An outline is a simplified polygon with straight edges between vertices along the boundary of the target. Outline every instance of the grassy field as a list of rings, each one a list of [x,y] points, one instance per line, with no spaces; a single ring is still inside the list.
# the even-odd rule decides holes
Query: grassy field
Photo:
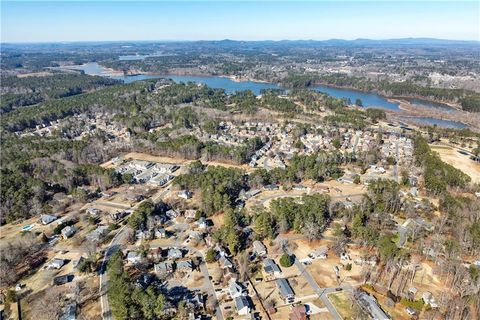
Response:
[[[338,293],[329,294],[328,299],[330,300],[342,317],[344,319],[353,319],[352,308],[351,303],[349,298],[345,292],[342,292]]]

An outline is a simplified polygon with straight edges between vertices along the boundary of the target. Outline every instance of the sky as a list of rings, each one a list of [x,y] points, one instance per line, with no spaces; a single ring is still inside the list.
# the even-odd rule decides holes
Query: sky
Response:
[[[480,1],[461,2],[435,1],[422,2],[418,1],[311,1],[307,2],[247,1],[242,2],[228,1],[178,1],[174,2],[158,1],[135,2],[125,1],[90,1],[86,2],[66,1],[1,1],[1,42],[47,42],[80,41],[159,40],[219,40],[224,39],[245,40],[352,39],[362,38],[383,39],[414,37],[423,37],[462,40],[480,40]]]

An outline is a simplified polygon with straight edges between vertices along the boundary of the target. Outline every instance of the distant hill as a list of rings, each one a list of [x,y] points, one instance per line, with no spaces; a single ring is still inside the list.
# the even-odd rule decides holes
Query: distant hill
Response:
[[[95,46],[106,46],[128,44],[162,44],[167,43],[171,44],[180,43],[187,43],[206,45],[212,44],[231,47],[234,46],[249,45],[253,44],[257,45],[283,45],[300,44],[305,45],[320,46],[324,45],[329,46],[455,46],[480,46],[480,41],[468,40],[454,40],[430,38],[409,38],[387,39],[380,40],[359,38],[354,40],[337,39],[321,40],[278,40],[280,41],[268,40],[251,41],[243,40],[233,40],[229,39],[217,40],[180,41],[116,41],[108,42],[104,41],[98,42],[67,42],[45,43],[1,43],[3,49],[9,49],[18,48],[29,49],[41,47],[48,48],[74,47]]]

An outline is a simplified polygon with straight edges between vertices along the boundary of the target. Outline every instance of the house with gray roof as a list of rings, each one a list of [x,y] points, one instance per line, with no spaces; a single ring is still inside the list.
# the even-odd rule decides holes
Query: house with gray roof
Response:
[[[295,295],[287,279],[281,278],[276,280],[276,285],[279,291],[280,297],[287,303],[293,303],[295,298]]]
[[[168,255],[167,253],[168,258],[173,259],[179,259],[183,257],[183,254],[181,250],[176,248],[170,248],[168,251]]]
[[[56,216],[44,214],[44,215],[41,216],[41,220],[42,224],[47,225],[56,220],[57,220],[57,218]]]
[[[248,315],[251,311],[251,307],[247,297],[243,296],[239,296],[235,298],[235,303],[238,316],[239,315]]]
[[[177,270],[187,272],[191,272],[193,269],[193,265],[191,260],[184,260],[176,262],[176,266]]]
[[[358,292],[354,295],[356,299],[361,308],[368,312],[373,319],[380,320],[387,320],[391,319],[389,315],[386,314],[383,310],[378,304],[377,300],[375,298],[363,291]]]
[[[263,256],[267,254],[267,249],[266,247],[261,241],[255,240],[252,245],[253,247],[253,252],[258,256]]]
[[[154,269],[155,273],[159,274],[163,274],[173,272],[173,263],[170,261],[164,261],[154,265]]]
[[[264,270],[267,275],[276,277],[280,277],[281,275],[281,271],[279,267],[275,262],[273,259],[268,258],[263,261],[264,266]]]

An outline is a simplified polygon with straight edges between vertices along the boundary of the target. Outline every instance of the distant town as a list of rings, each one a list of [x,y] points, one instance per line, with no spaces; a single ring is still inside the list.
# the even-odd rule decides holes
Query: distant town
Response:
[[[429,43],[411,45],[401,41],[393,47],[371,43],[267,43],[260,44],[234,41],[208,42],[195,43],[112,43],[47,46],[42,44],[27,46],[8,44],[2,47],[1,191],[0,262],[2,318],[9,319],[353,319],[477,319],[480,311],[480,147],[478,43],[439,43],[437,52],[426,54]],[[177,76],[215,76],[206,81],[181,81]],[[317,85],[348,90],[348,96],[317,89]],[[88,69],[92,65],[103,70],[97,75]]]

